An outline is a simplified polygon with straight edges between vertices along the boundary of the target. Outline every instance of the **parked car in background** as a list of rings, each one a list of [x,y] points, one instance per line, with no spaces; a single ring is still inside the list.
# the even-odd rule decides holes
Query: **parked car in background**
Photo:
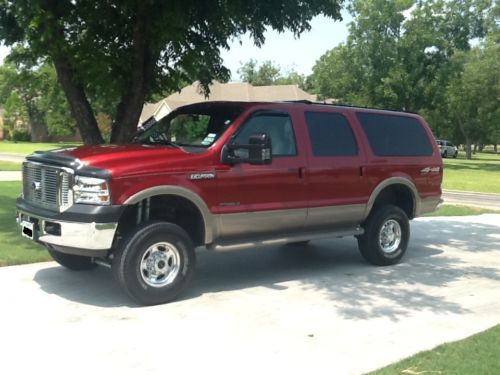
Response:
[[[441,155],[444,159],[450,156],[454,158],[458,157],[458,147],[453,144],[452,142],[445,140],[436,140],[437,143],[440,150]]]

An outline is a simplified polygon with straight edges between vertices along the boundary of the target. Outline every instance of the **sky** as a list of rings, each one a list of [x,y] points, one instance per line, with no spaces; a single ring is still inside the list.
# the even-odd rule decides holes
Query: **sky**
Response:
[[[234,40],[230,42],[230,49],[220,51],[225,66],[231,70],[233,81],[239,80],[238,70],[242,64],[254,58],[259,63],[269,60],[280,67],[283,73],[293,70],[301,74],[308,75],[312,73],[312,69],[316,61],[326,52],[346,40],[348,32],[347,30],[348,24],[352,19],[348,13],[342,12],[343,21],[337,21],[321,16],[314,17],[311,23],[311,30],[302,34],[298,40],[289,32],[279,33],[271,30],[265,33],[266,43],[260,48],[256,47],[248,35],[241,36],[241,40]],[[0,63],[8,53],[8,48],[0,45]]]
[[[337,21],[321,16],[315,17],[311,22],[311,30],[302,34],[299,39],[295,39],[292,32],[279,33],[271,30],[265,33],[266,40],[264,45],[260,48],[256,47],[247,34],[241,38],[241,46],[239,40],[233,40],[230,44],[230,50],[222,50],[221,54],[225,66],[231,70],[233,80],[238,80],[239,76],[237,72],[241,65],[251,59],[255,59],[260,63],[269,60],[280,66],[283,72],[294,70],[301,74],[308,75],[312,73],[312,69],[316,61],[326,52],[346,40],[348,33],[348,24],[352,19],[348,13],[342,12],[344,21]]]
[[[9,50],[8,48],[2,45],[0,45],[0,63],[3,62],[4,59],[7,54],[8,54]]]

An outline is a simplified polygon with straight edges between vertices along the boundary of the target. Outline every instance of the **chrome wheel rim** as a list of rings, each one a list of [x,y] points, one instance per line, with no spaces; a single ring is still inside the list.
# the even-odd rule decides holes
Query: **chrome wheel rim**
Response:
[[[160,242],[152,245],[146,250],[142,257],[140,264],[140,273],[144,282],[150,286],[159,288],[170,284],[174,281],[178,274],[180,269],[180,255],[178,249],[173,244],[165,242]]]
[[[389,219],[383,224],[379,234],[379,244],[382,251],[387,254],[392,253],[398,249],[401,242],[402,236],[402,231],[399,222],[393,219]]]

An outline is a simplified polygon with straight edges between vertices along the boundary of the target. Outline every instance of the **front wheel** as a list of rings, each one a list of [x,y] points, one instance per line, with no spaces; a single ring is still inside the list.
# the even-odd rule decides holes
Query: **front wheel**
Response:
[[[90,257],[68,254],[67,254],[54,250],[48,246],[47,249],[51,257],[58,263],[66,268],[71,270],[78,271],[94,269],[97,265]]]
[[[195,263],[195,254],[194,247],[189,237],[184,230],[175,224],[162,222],[152,222],[140,226],[127,237],[121,244],[114,255],[112,267],[115,278],[128,295],[137,303],[143,305],[149,305],[165,303],[172,300],[185,288],[193,274]]]
[[[408,217],[403,210],[398,207],[391,205],[387,205],[379,208],[375,208],[363,225],[365,231],[364,234],[358,237],[358,247],[363,257],[370,263],[380,266],[392,265],[398,263],[405,253],[408,243],[410,235],[410,230]]]

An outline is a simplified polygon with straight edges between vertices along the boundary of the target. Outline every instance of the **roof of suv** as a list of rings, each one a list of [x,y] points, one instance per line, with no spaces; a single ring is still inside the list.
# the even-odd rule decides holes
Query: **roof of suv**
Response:
[[[387,113],[419,117],[418,113],[387,109],[383,109],[370,107],[355,106],[342,104],[334,104],[315,102],[304,100],[299,100],[295,101],[276,101],[272,102],[260,101],[209,101],[190,104],[185,106],[186,107],[194,106],[226,105],[238,105],[247,108],[257,105],[277,105],[285,107],[295,107],[299,106],[302,107],[309,106],[314,107],[318,106],[323,107],[329,107],[339,109],[351,109],[356,111],[365,112]]]

